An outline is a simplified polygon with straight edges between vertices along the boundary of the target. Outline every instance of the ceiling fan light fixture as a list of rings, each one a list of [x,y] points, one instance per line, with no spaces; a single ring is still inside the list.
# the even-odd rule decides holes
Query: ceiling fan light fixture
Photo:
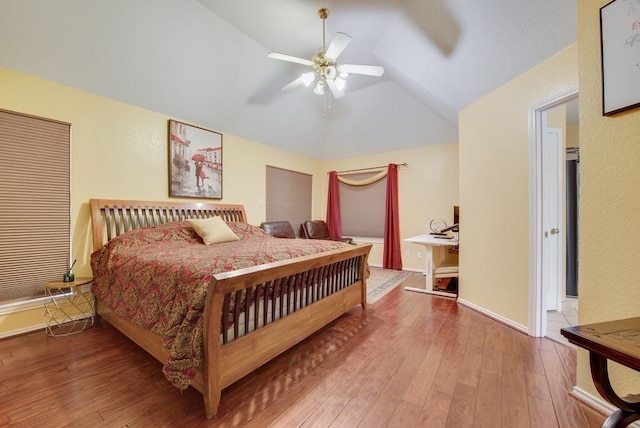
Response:
[[[314,94],[319,95],[324,95],[324,82],[323,80],[319,80],[313,90]]]
[[[336,87],[341,90],[345,90],[344,89],[346,85],[346,81],[340,77],[338,77],[334,79],[334,80]]]
[[[314,81],[315,77],[315,73],[313,72],[308,72],[303,74],[302,74],[301,78],[304,85],[308,87]]]
[[[335,79],[337,76],[337,71],[335,66],[327,66],[324,70],[324,77],[328,79]]]

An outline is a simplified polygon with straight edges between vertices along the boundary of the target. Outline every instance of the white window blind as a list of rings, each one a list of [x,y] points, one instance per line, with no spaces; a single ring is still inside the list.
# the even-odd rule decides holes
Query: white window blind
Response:
[[[271,166],[266,166],[266,221],[289,221],[294,229],[296,236],[300,236],[300,226],[304,221],[311,220],[312,210],[312,176],[307,174]]]
[[[42,295],[45,283],[54,280],[60,280],[67,269],[70,256],[70,124],[7,111],[0,110],[0,303],[27,299]]]
[[[384,220],[386,185],[387,179],[386,177],[371,184],[363,186],[354,186],[339,182],[339,191],[342,232],[343,236],[380,237],[384,237]],[[342,174],[345,178],[356,181],[364,180],[377,174],[380,172],[370,172],[368,173]]]

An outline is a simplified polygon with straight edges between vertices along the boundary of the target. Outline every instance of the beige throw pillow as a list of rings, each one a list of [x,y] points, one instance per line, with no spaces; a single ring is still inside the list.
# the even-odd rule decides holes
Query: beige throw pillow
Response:
[[[238,240],[239,238],[228,226],[221,217],[216,216],[204,219],[191,219],[187,220],[191,225],[199,236],[203,239],[205,245],[217,243],[229,242]]]

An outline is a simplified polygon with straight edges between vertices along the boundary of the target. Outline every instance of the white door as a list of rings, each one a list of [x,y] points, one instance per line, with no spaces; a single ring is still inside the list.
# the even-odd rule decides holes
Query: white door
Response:
[[[563,282],[561,260],[562,253],[561,248],[562,241],[560,231],[562,224],[562,163],[563,138],[562,129],[543,127],[542,146],[542,224],[544,236],[542,242],[542,279],[543,299],[547,310],[561,310]]]

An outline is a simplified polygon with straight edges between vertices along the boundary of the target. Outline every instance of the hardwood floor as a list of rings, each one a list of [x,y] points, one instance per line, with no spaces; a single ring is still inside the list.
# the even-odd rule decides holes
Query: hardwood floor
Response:
[[[469,309],[456,304],[455,300],[409,292],[399,286],[369,308],[366,314],[355,308],[323,330],[223,391],[221,404],[217,417],[211,420],[205,419],[201,395],[190,388],[180,393],[163,378],[159,363],[103,321],[75,336],[51,338],[42,331],[0,341],[0,426],[97,427],[220,427],[237,426],[260,427],[545,427],[599,427],[606,417],[582,405],[568,395],[575,380],[575,350],[547,339],[534,339]],[[422,286],[423,276],[415,273],[404,285]]]

